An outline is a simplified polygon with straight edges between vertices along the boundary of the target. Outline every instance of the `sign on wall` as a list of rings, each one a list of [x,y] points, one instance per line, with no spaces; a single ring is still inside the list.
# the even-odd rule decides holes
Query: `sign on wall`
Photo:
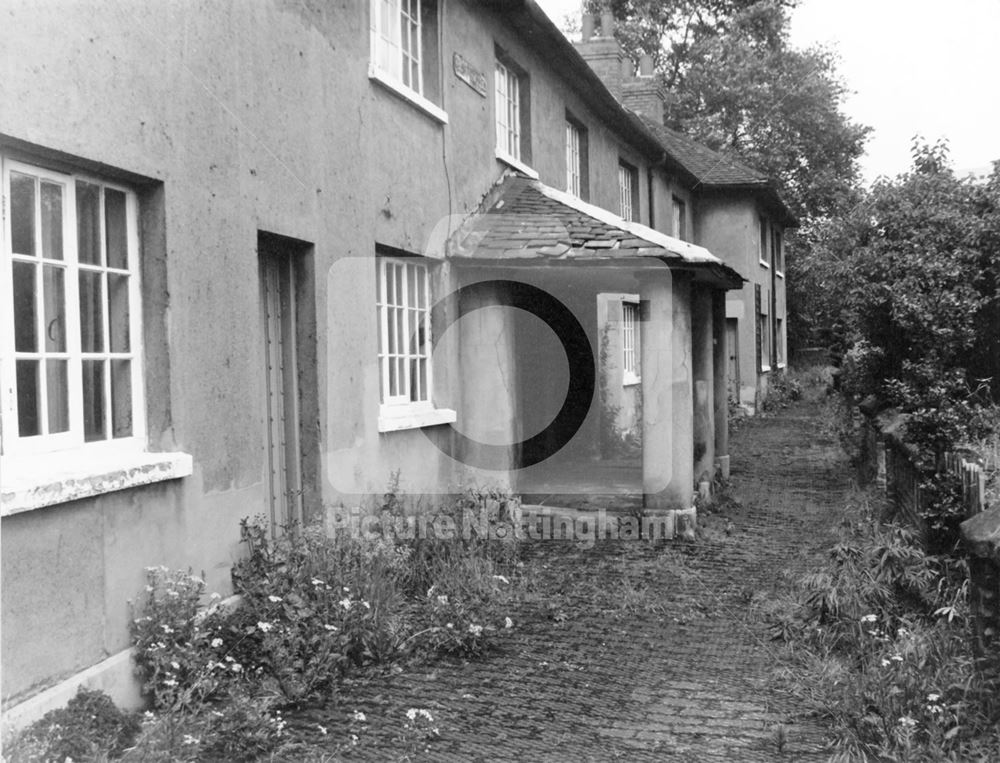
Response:
[[[453,67],[455,75],[483,97],[486,98],[488,91],[488,86],[485,74],[476,69],[466,58],[456,51],[453,55]]]

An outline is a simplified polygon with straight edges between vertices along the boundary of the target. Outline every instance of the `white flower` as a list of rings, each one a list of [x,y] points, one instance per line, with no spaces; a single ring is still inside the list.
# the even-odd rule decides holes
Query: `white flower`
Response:
[[[231,666],[233,673],[237,673],[241,672],[243,668],[242,667],[239,663],[235,663]]]
[[[410,708],[406,713],[407,717],[410,721],[414,721],[418,715],[429,722],[433,722],[433,716],[427,709]]]
[[[212,640],[211,645],[212,648],[218,648],[224,645],[223,639],[217,637]]]
[[[171,664],[170,662],[171,666],[174,670],[179,670],[180,666],[178,662],[176,661],[172,661]]]
[[[165,624],[162,624],[161,627],[163,630],[165,634],[170,634],[174,632],[174,630],[169,626]]]
[[[165,686],[172,687],[176,686],[179,683],[175,680],[173,679],[168,679],[163,682]]]
[[[188,734],[184,734],[183,744],[188,745],[195,745],[200,743],[200,740]]]
[[[322,735],[327,735],[328,731],[327,727],[317,724],[318,729]]]
[[[333,632],[337,631],[337,627],[333,625],[328,624],[324,624],[323,628],[329,631]]]
[[[355,734],[351,734],[351,741],[352,745],[357,745],[358,743],[359,737]]]
[[[153,592],[154,590],[153,586],[149,585],[147,585],[146,584],[145,589],[147,592]]]
[[[864,623],[873,622],[877,621],[877,616],[874,614],[868,614],[860,618],[860,621]]]
[[[902,662],[903,660],[903,656],[899,654],[894,654],[890,657],[893,661]]]
[[[345,592],[349,592],[350,590],[351,589],[347,586],[345,586],[341,589]]]
[[[512,628],[514,624],[511,618],[509,616],[505,618],[505,627],[506,629],[510,629]]]
[[[453,625],[454,624],[450,622],[446,624],[446,628],[450,629],[454,627]]]
[[[261,632],[266,633],[273,629],[273,625],[270,623],[262,621],[258,621],[257,627]]]
[[[320,579],[316,578],[312,578],[310,583],[314,586],[326,585],[325,584],[325,582]]]
[[[282,602],[282,597],[274,595],[269,595],[268,598],[270,602],[274,603],[278,603]]]
[[[371,606],[369,602],[367,601],[362,601],[362,605],[367,609],[370,610],[371,608]]]
[[[501,575],[493,575],[493,578],[498,580],[504,583],[505,584],[509,584],[509,581],[505,576]]]
[[[881,661],[881,666],[883,667],[887,667],[891,664],[889,660],[888,660],[884,658]]]
[[[913,728],[916,724],[916,720],[908,716],[903,716],[899,718],[899,724],[904,727],[909,728]]]
[[[354,721],[361,722],[366,722],[367,719],[365,713],[358,711],[354,711],[352,716]]]
[[[220,594],[216,592],[214,592],[210,595],[210,599],[214,600],[218,600],[222,598]]]
[[[930,702],[937,702],[940,698],[940,694],[936,693],[929,693],[927,696],[927,700]]]
[[[352,602],[349,598],[345,598],[340,600],[339,604],[346,610],[350,610]]]
[[[468,632],[478,637],[482,634],[483,628],[481,625],[473,624],[470,623],[468,627]]]
[[[437,598],[438,603],[442,605],[447,605],[449,601],[448,596],[444,595],[438,595]]]

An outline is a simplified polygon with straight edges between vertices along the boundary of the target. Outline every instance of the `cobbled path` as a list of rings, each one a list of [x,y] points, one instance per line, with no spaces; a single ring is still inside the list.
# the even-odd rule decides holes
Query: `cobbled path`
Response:
[[[357,733],[357,746],[335,756],[356,759],[579,761],[676,759],[693,761],[824,760],[824,729],[767,679],[777,665],[778,653],[758,612],[761,604],[788,586],[791,578],[817,565],[831,544],[849,482],[849,469],[834,441],[820,431],[818,402],[800,402],[773,415],[751,420],[732,436],[732,502],[700,515],[697,541],[642,542],[604,541],[587,548],[568,542],[536,541],[528,548],[528,563],[536,566],[539,578],[527,603],[511,614],[517,625],[500,652],[483,661],[446,663],[349,684],[340,706],[344,715],[363,712],[366,722],[332,720],[338,733]],[[424,744],[404,735],[403,724],[407,708],[425,708],[432,714],[440,736]]]

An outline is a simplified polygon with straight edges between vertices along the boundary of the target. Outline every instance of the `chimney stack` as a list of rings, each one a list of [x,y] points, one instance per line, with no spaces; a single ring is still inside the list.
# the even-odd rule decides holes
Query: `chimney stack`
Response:
[[[581,42],[575,43],[577,50],[599,77],[611,93],[626,107],[659,123],[664,123],[668,94],[662,84],[661,78],[655,73],[653,57],[645,53],[640,58],[638,75],[635,71],[632,60],[625,56],[614,35],[615,19],[605,5],[605,10],[599,15],[583,13]]]
[[[595,36],[598,19],[594,14],[583,13],[581,41],[574,44],[578,51],[604,83],[611,93],[620,100],[622,96],[623,66],[623,51],[614,36],[614,17],[607,8],[600,16],[599,33]]]

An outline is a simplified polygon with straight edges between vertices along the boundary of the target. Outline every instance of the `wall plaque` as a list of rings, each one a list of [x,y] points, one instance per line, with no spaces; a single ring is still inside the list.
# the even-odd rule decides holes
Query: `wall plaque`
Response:
[[[488,91],[488,86],[485,74],[479,71],[463,56],[456,51],[453,55],[453,66],[455,75],[483,97],[486,98]]]

